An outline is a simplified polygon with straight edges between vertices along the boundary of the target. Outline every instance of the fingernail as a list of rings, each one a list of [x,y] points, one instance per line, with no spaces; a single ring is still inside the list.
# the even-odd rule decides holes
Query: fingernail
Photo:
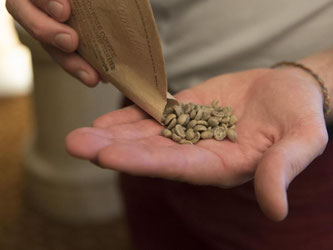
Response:
[[[56,1],[50,1],[47,5],[47,10],[49,14],[57,19],[61,19],[61,18],[63,14],[63,9],[64,9],[63,5]]]
[[[68,34],[62,33],[55,35],[54,41],[59,48],[66,51],[71,51],[71,50],[73,46],[73,42],[72,37]]]
[[[77,72],[77,76],[82,82],[87,83],[89,80],[89,74],[85,71],[81,70]]]

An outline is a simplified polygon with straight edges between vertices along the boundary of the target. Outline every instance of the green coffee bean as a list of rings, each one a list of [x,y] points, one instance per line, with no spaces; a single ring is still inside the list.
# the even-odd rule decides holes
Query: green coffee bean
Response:
[[[195,120],[191,120],[187,125],[187,129],[191,129],[192,128],[196,125],[197,125],[197,121]]]
[[[194,119],[196,120],[200,120],[202,116],[203,112],[204,111],[200,108],[199,108],[196,115]]]
[[[195,134],[192,140],[190,141],[194,144],[195,144],[199,141],[201,136],[199,132],[195,132]]]
[[[209,139],[213,138],[213,133],[210,131],[205,131],[201,133],[201,138],[204,139]]]
[[[172,134],[172,131],[168,129],[163,129],[162,134],[164,137],[171,138]]]
[[[173,133],[172,136],[172,140],[174,140],[176,142],[180,142],[182,138],[175,133]]]
[[[194,119],[196,115],[197,111],[196,113],[196,110],[193,109],[190,113],[190,119]]]
[[[193,108],[194,107],[189,104],[186,104],[184,108],[184,113],[187,114],[189,114],[192,110]]]
[[[184,112],[183,109],[181,105],[174,105],[173,108],[178,118],[181,114],[185,113]]]
[[[211,112],[211,115],[217,117],[224,117],[225,116],[224,112],[214,110],[214,111]]]
[[[210,112],[211,114],[211,111],[205,110],[204,110],[202,115],[201,120],[203,120],[207,121],[211,116]]]
[[[208,125],[207,121],[202,120],[198,120],[197,123],[197,125],[201,125],[208,126]]]
[[[218,126],[219,122],[217,118],[213,117],[211,117],[210,119],[209,117],[208,124],[213,127]]]
[[[232,115],[232,111],[233,112],[231,107],[225,107],[224,106],[223,111],[226,116],[228,116]]]
[[[175,130],[176,134],[182,138],[185,138],[186,135],[183,127],[179,124],[178,123],[175,127]]]
[[[226,124],[221,124],[221,126],[226,132],[228,129],[228,128]]]
[[[177,124],[183,125],[187,125],[188,121],[189,123],[190,118],[188,114],[183,114],[179,116],[177,122],[179,123]]]
[[[169,124],[172,119],[176,118],[176,115],[174,114],[171,114],[167,115],[164,121],[164,124],[167,125]]]
[[[186,139],[188,140],[192,140],[194,138],[195,134],[194,130],[191,128],[192,129],[188,129],[186,132]]]
[[[226,136],[226,131],[221,127],[217,127],[214,131],[214,137],[215,139],[220,141],[224,139]]]
[[[193,145],[193,144],[190,140],[182,139],[181,138],[180,144],[189,144]]]
[[[237,120],[236,116],[235,115],[231,115],[230,117],[229,124],[232,125],[236,124]]]
[[[207,130],[207,127],[203,125],[197,125],[192,129],[196,132],[202,132]]]
[[[216,99],[211,103],[211,105],[214,109],[215,108],[218,106],[219,101]]]
[[[170,122],[168,126],[167,125],[167,129],[172,129],[174,126],[175,128],[175,126],[177,123],[177,118],[173,118]]]
[[[169,106],[168,105],[165,109],[164,113],[167,115],[173,112],[173,110],[174,112],[173,107]]]
[[[230,119],[230,116],[226,116],[224,117],[223,117],[221,122],[224,123],[229,123]]]
[[[224,111],[223,110],[223,107],[219,106],[220,107],[215,107],[215,109],[213,110],[220,112]]]
[[[235,142],[237,139],[237,135],[236,131],[232,129],[228,129],[226,135],[227,133],[227,137],[233,142]]]

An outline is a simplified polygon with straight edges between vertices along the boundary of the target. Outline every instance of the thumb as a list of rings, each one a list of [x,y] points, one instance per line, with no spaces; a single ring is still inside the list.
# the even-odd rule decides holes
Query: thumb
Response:
[[[275,221],[281,221],[287,216],[288,212],[287,189],[291,181],[311,163],[316,157],[322,153],[327,143],[327,133],[313,135],[313,131],[311,136],[309,133],[303,133],[307,136],[300,136],[300,135],[284,138],[266,151],[257,168],[254,180],[256,196],[260,207],[266,216]]]

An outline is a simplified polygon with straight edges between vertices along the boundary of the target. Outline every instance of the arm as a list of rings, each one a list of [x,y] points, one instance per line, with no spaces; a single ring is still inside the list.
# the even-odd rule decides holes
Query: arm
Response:
[[[333,119],[333,49],[332,49],[317,53],[313,55],[300,60],[299,62],[305,65],[311,69],[319,75],[323,80],[328,90],[328,91],[330,98],[330,105],[331,111],[329,115],[326,119],[328,125],[332,125]]]

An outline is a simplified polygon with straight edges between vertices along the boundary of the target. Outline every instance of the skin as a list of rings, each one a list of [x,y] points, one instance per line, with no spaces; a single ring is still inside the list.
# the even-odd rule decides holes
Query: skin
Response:
[[[195,145],[180,145],[160,135],[162,126],[150,118],[135,105],[103,115],[95,121],[92,127],[80,128],[70,133],[66,140],[68,152],[73,156],[92,161],[99,166],[135,175],[158,177],[201,185],[211,185],[227,188],[240,185],[254,178],[257,200],[264,213],[273,220],[279,221],[284,219],[289,211],[286,191],[291,181],[322,153],[327,143],[328,139],[323,111],[323,97],[318,84],[309,74],[297,68],[288,67],[277,69],[259,69],[218,76],[176,95],[178,101],[208,104],[216,98],[222,106],[232,106],[235,114],[239,120],[236,127],[238,138],[237,142],[208,140],[201,141]],[[49,1],[7,0],[6,6],[12,15],[36,38],[41,42],[57,62],[68,72],[81,79],[76,73],[82,69],[91,77],[82,80],[89,86],[95,86],[99,79],[97,72],[86,62],[74,52],[78,43],[78,36],[71,28],[63,24],[70,16],[70,6],[66,0],[57,0],[63,7],[62,15],[56,17],[49,13],[46,7]],[[308,57],[299,61],[319,74],[328,86],[331,96],[333,87],[333,76],[330,69],[333,65],[333,51],[326,51]],[[54,38],[59,32],[69,34],[72,38],[65,49],[54,42]],[[331,116],[326,118],[328,122],[332,120]],[[35,13],[27,15],[28,10]]]

